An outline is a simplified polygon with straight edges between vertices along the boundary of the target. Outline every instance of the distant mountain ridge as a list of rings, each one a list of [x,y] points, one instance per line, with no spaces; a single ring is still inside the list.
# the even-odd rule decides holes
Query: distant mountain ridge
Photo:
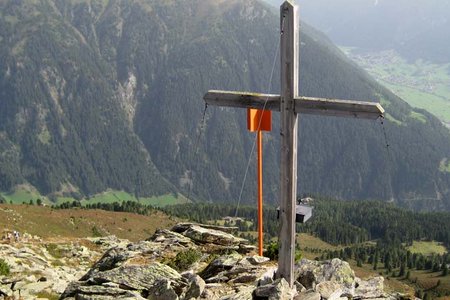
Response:
[[[450,1],[446,0],[418,0],[414,1],[400,0],[393,1],[387,0],[318,0],[314,1],[298,0],[302,19],[312,25],[326,33],[334,42],[341,46],[356,47],[367,50],[376,51],[394,49],[408,59],[414,61],[420,59],[437,63],[450,63]],[[266,1],[277,7],[281,4],[281,0],[268,0]]]
[[[25,0],[0,2],[0,112],[0,189],[7,190],[18,184],[27,182],[37,187],[41,193],[72,192],[88,195],[111,188],[124,190],[139,195],[157,195],[180,192],[208,201],[235,201],[240,194],[241,184],[254,136],[246,132],[244,111],[208,107],[205,128],[197,145],[203,106],[202,96],[209,89],[229,89],[267,92],[267,84],[278,41],[278,17],[275,10],[257,1],[122,1],[118,0],[102,1]],[[380,125],[372,122],[300,116],[299,193],[318,193],[342,198],[361,199],[375,198],[395,201],[411,207],[429,209],[450,209],[450,173],[440,165],[450,159],[450,135],[438,120],[422,110],[414,110],[374,81],[352,64],[320,33],[304,24],[302,34],[300,87],[302,95],[380,101],[388,111],[386,126],[389,141],[385,141]],[[275,129],[265,137],[265,192],[267,201],[276,202],[278,195],[278,117],[274,116]],[[253,165],[242,194],[246,203],[254,198]],[[279,86],[277,71],[271,92],[278,92]]]

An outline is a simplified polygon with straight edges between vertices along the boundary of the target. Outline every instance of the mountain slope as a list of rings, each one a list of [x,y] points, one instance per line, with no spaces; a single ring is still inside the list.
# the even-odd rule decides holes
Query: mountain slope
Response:
[[[73,190],[88,194],[110,187],[130,191],[140,195],[155,195],[178,191],[206,200],[230,201],[238,198],[254,136],[245,130],[245,111],[208,107],[205,130],[200,132],[204,92],[209,89],[226,89],[268,92],[269,77],[278,41],[278,17],[272,9],[256,1],[137,1],[78,1],[47,0],[40,2],[1,1],[2,38],[1,55],[1,113],[0,126],[2,151],[0,181],[4,190],[26,180],[45,193],[61,190]],[[331,195],[343,198],[375,198],[398,201],[414,207],[439,209],[450,208],[448,187],[450,175],[441,165],[450,157],[450,135],[435,118],[423,111],[412,109],[401,100],[380,86],[347,60],[324,36],[305,25],[302,32],[301,63],[301,95],[381,101],[389,112],[386,124],[389,152],[380,125],[373,122],[301,116],[299,159],[299,192]],[[265,173],[267,202],[277,200],[279,147],[277,115],[274,130],[265,136]],[[253,163],[243,193],[243,201],[251,201],[255,192]],[[271,92],[279,91],[278,72],[275,72]]]
[[[0,25],[3,40],[0,51],[1,63],[0,87],[2,104],[0,128],[4,150],[2,157],[2,174],[0,182],[3,189],[25,180],[38,187],[41,192],[46,194],[56,190],[89,194],[102,191],[111,186],[138,193],[169,191],[171,187],[158,173],[141,142],[133,132],[121,103],[127,97],[123,87],[117,82],[114,68],[105,61],[79,30],[62,17],[52,2],[46,1],[39,3],[31,2],[2,1],[1,6],[2,16]]]
[[[437,63],[450,63],[450,41],[448,37],[450,33],[450,0],[418,0],[413,2],[405,0],[390,1],[386,0],[318,0],[316,1],[299,1],[303,20],[322,30],[335,42],[340,45],[349,46],[375,51],[395,49],[404,57],[413,61],[420,59]],[[267,0],[273,4],[282,2]]]

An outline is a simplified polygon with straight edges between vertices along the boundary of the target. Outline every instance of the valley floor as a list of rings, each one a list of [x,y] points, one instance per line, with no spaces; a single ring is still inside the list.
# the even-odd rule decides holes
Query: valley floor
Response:
[[[363,68],[372,76],[385,86],[414,107],[425,109],[436,116],[448,127],[450,127],[450,64],[433,64],[421,60],[414,62],[407,61],[394,51],[368,52],[355,48],[343,47],[342,49],[347,55],[350,58]]]

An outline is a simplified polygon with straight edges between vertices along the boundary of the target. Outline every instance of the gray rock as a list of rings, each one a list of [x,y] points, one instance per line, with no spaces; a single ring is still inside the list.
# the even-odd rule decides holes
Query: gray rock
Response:
[[[260,275],[257,281],[257,285],[259,286],[268,284],[273,283],[274,279],[277,269],[277,267],[273,267],[267,267],[266,268],[265,272]]]
[[[74,281],[69,283],[64,291],[61,296],[60,299],[64,299],[72,297],[79,291],[79,287],[82,285],[86,285],[88,283],[78,281]]]
[[[155,297],[153,299],[178,299],[179,295],[183,294],[188,284],[186,279],[170,267],[157,262],[152,262],[145,265],[138,266],[126,265],[109,270],[103,271],[97,271],[91,274],[92,276],[83,281],[73,282],[68,286],[61,297],[62,300],[68,297],[73,297],[77,298],[82,297],[93,296],[132,297],[131,292],[136,293],[141,293]]]
[[[235,253],[230,253],[230,254],[222,256],[212,261],[200,275],[204,280],[208,279],[217,275],[221,272],[225,270],[229,270],[235,266],[242,258],[241,254]]]
[[[258,255],[253,255],[255,256],[247,257],[246,260],[248,261],[253,265],[260,265],[264,263],[269,261],[270,259],[267,257],[260,256]]]
[[[153,236],[148,239],[148,241],[151,241],[163,243],[172,243],[170,244],[176,243],[187,246],[192,244],[192,240],[182,235],[182,234],[164,229],[158,229]]]
[[[185,299],[190,299],[192,298],[197,299],[203,292],[205,288],[206,283],[205,282],[201,277],[195,274],[188,272],[181,275],[189,281],[189,287],[188,287],[185,295]]]
[[[296,296],[295,295],[294,300],[321,300],[321,296],[319,293],[312,290],[308,290],[310,291],[304,291],[300,293]]]
[[[216,283],[227,282],[231,284],[248,283],[254,284],[259,282],[261,286],[261,282],[266,283],[271,283],[276,268],[258,264],[252,264],[247,258],[243,258],[238,254],[235,253],[230,255],[220,257],[209,265],[201,275],[207,283],[211,283],[216,282]],[[263,278],[267,279],[262,280]]]
[[[239,244],[237,251],[244,254],[256,251],[257,247],[253,245],[249,245],[244,243],[240,243],[242,244]]]
[[[149,264],[140,266],[123,266],[103,272],[97,272],[90,279],[99,284],[106,282],[113,282],[130,289],[139,290],[150,290],[156,282],[158,282],[163,279],[170,281],[177,288],[182,288],[188,285],[187,284],[186,280],[182,278],[180,274],[168,266],[157,262],[154,262]]]
[[[218,274],[218,275],[208,278],[209,279],[205,279],[205,281],[207,284],[214,283],[222,283],[227,282],[231,279],[230,278],[226,276],[222,273]]]
[[[277,300],[292,299],[296,293],[295,288],[294,290],[290,288],[288,282],[283,278],[276,280],[271,284],[260,286],[255,289],[253,294],[255,299],[260,299]]]
[[[246,243],[247,240],[240,238],[234,236],[234,235],[221,231],[213,229],[208,229],[195,225],[191,225],[187,230],[182,233],[184,236],[188,237],[196,242],[203,243],[209,243],[224,246],[229,246],[238,245],[242,243]]]
[[[152,286],[149,290],[149,295],[146,299],[157,300],[178,300],[179,298],[173,286],[171,281],[166,279],[162,279],[155,282],[154,282]]]
[[[322,299],[329,300],[336,300],[341,297],[342,291],[341,286],[339,283],[331,281],[325,281],[318,284],[317,283],[315,290],[321,295]]]
[[[0,284],[0,296],[12,297],[13,293],[13,291],[10,284]]]
[[[248,273],[244,272],[239,272],[238,275],[228,281],[230,284],[243,283],[253,283],[258,278],[258,274],[257,274],[253,272]]]
[[[298,281],[308,289],[310,288],[314,288],[316,284],[325,281],[336,281],[344,286],[351,287],[355,285],[355,275],[348,263],[339,259],[334,259],[322,262],[303,259],[295,267],[296,277]]]
[[[297,281],[295,281],[294,284],[298,293],[305,292],[306,290],[306,289],[302,284]]]
[[[355,291],[354,296],[355,299],[380,298],[384,298],[387,297],[385,292],[384,291],[384,278],[380,276],[372,278],[366,281],[362,281],[358,282],[360,284],[356,287]]]
[[[95,285],[90,285],[86,282],[73,282],[68,285],[65,292],[61,295],[60,299],[70,299],[73,297],[76,299],[88,299],[92,300],[101,299],[145,299],[138,292],[134,291],[126,290],[116,287],[111,286]]]
[[[215,299],[219,299],[229,297],[236,294],[236,289],[234,289],[231,285],[220,283],[207,283],[205,287],[205,289],[199,299],[206,300]]]
[[[206,229],[212,229],[225,232],[228,233],[232,233],[237,231],[239,227],[231,227],[212,225],[207,224],[191,223],[177,223],[171,230],[171,231],[180,233],[186,231],[190,226],[194,225],[202,227]]]
[[[136,255],[136,253],[128,251],[126,248],[122,247],[110,248],[103,256],[102,256],[100,260],[96,262],[86,275],[85,275],[79,280],[85,281],[89,278],[95,273],[113,269],[123,264],[127,260]]]
[[[52,285],[52,283],[50,282],[32,282],[34,283],[29,283],[21,287],[21,290],[25,290],[30,294],[36,294],[46,289]]]
[[[253,298],[253,296],[254,286],[245,286],[247,285],[236,288],[235,293],[232,295],[228,295],[220,298],[220,300],[252,300]]]

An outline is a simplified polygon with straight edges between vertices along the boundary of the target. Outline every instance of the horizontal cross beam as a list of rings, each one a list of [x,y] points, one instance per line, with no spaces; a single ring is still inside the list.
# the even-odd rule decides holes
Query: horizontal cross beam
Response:
[[[379,103],[359,101],[331,99],[310,97],[298,97],[294,99],[295,101],[295,113],[333,116],[342,117],[349,117],[369,119],[376,119],[383,115],[385,111]],[[280,96],[272,94],[264,94],[241,92],[232,92],[226,91],[210,90],[205,94],[204,99],[207,104],[211,105],[228,107],[247,108],[263,109],[276,111],[280,111]]]
[[[204,98],[205,102],[209,105],[228,107],[246,108],[263,109],[276,111],[280,111],[280,96],[271,94],[263,94],[244,92],[223,91],[215,90],[210,90],[205,94]]]

